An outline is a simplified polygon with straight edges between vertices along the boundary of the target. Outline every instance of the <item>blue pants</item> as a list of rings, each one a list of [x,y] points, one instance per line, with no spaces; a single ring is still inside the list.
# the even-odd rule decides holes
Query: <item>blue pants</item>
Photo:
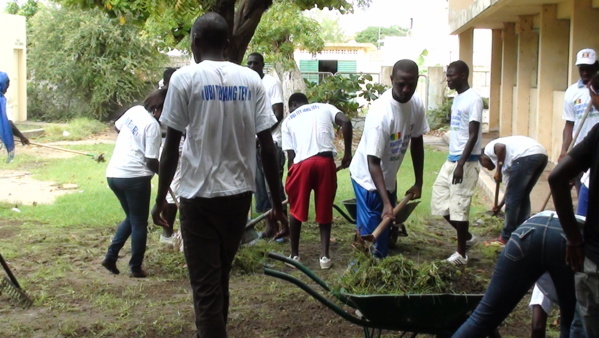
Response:
[[[576,215],[585,216],[586,218],[588,205],[589,189],[583,184],[582,183],[578,194],[578,203]]]
[[[530,194],[547,164],[548,158],[546,155],[538,154],[523,157],[516,159],[509,168],[509,180],[506,188],[505,203],[506,207],[505,212],[505,224],[500,237],[506,242],[510,239],[510,234],[521,224],[530,217],[531,207]]]
[[[382,220],[383,202],[377,190],[373,191],[368,191],[362,187],[352,179],[352,183],[356,197],[357,209],[357,215],[356,226],[361,235],[366,235],[371,234],[375,230]],[[382,258],[388,256],[388,248],[390,232],[390,228],[388,226],[385,231],[382,232],[375,242],[374,247],[375,251],[374,256],[378,258]],[[388,191],[389,198],[393,206],[395,206],[397,199],[396,193],[389,193]]]
[[[262,164],[260,148],[258,146],[256,153],[256,172],[255,176],[256,190],[254,196],[256,201],[255,204],[256,213],[264,213],[272,208],[272,201],[270,195],[270,193],[267,188],[267,184],[264,173]],[[277,161],[279,165],[279,175],[281,182],[280,197],[282,202],[286,199],[285,192],[283,188],[282,177],[283,179],[285,160],[285,155],[281,147],[275,143],[275,146],[277,154]],[[282,208],[286,211],[286,206]]]
[[[140,271],[141,269],[146,248],[149,206],[151,191],[151,180],[152,176],[143,176],[145,177],[125,178],[107,178],[108,184],[118,198],[125,213],[126,217],[120,224],[106,254],[106,260],[113,261],[117,261],[119,252],[122,248],[129,237],[131,237],[131,258],[129,262],[130,271]]]
[[[510,313],[539,277],[547,271],[552,279],[555,287],[561,312],[560,331],[560,337],[568,337],[576,303],[574,284],[574,273],[566,263],[565,259],[566,247],[566,239],[557,216],[535,216],[528,220],[514,231],[499,257],[489,286],[482,300],[474,312],[468,319],[455,333],[452,337],[484,337],[490,334]]]

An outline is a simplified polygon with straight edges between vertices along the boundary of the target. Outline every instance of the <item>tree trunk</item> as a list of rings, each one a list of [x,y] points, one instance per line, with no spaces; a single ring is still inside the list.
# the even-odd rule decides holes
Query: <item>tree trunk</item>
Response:
[[[252,38],[264,12],[272,5],[272,0],[241,0],[238,5],[238,9],[235,14],[235,0],[219,0],[212,9],[223,16],[229,24],[230,34],[230,44],[227,52],[229,61],[240,64],[242,61],[248,45]]]
[[[306,87],[303,77],[297,66],[295,62],[293,64],[293,68],[289,69],[284,68],[280,62],[276,62],[274,66],[274,71],[278,77],[281,82],[283,89],[284,101],[285,99],[284,105],[287,106],[287,100],[292,94],[296,92],[300,92],[305,93]]]

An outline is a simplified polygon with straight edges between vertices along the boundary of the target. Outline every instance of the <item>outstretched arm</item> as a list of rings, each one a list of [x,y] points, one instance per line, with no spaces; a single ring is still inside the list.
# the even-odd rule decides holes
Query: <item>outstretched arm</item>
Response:
[[[454,184],[458,184],[462,183],[463,179],[463,167],[465,163],[470,155],[478,139],[479,130],[480,126],[480,122],[476,121],[469,121],[469,138],[465,146],[461,156],[454,171],[452,183]]]
[[[346,168],[350,165],[352,157],[352,143],[353,131],[351,122],[347,116],[341,112],[338,112],[335,117],[335,123],[341,127],[344,140],[344,156],[341,163],[341,168]]]
[[[382,219],[389,217],[393,219],[393,208],[390,201],[385,185],[384,178],[382,170],[380,163],[381,159],[372,155],[368,155],[367,158],[369,172],[372,178],[374,184],[383,202],[383,212],[381,216]]]
[[[179,146],[182,135],[182,132],[169,127],[167,129],[165,141],[159,165],[159,177],[158,188],[156,198],[156,202],[151,213],[154,224],[164,227],[169,227],[168,223],[161,215],[167,204],[166,196],[175,173],[179,159]]]
[[[269,128],[257,134],[259,140],[261,145],[261,155],[263,168],[265,177],[271,192],[272,204],[272,211],[269,217],[273,220],[281,222],[281,230],[275,235],[275,239],[277,239],[288,235],[289,231],[287,216],[283,211],[280,190],[282,189],[279,176],[279,166],[276,159],[276,150]]]
[[[423,177],[424,155],[423,137],[422,135],[418,137],[411,138],[410,151],[411,153],[414,172],[415,179],[415,183],[410,189],[406,191],[406,195],[412,193],[414,194],[414,199],[417,199],[421,197],[422,188],[423,184]]]
[[[561,225],[567,238],[566,260],[568,265],[575,271],[582,271],[584,260],[583,239],[578,228],[577,222],[575,218],[572,206],[571,190],[569,181],[586,169],[581,166],[578,162],[568,155],[566,155],[553,170],[549,177],[549,182],[554,203]]]
[[[506,154],[506,148],[505,144],[501,143],[496,143],[494,146],[494,153],[496,154],[497,158],[496,172],[494,176],[494,178],[497,183],[501,183],[502,181],[502,168],[505,162]]]
[[[23,145],[27,145],[31,143],[30,142],[27,137],[24,136],[16,126],[13,122],[12,120],[9,121],[13,134],[13,135],[18,136],[20,140]]]

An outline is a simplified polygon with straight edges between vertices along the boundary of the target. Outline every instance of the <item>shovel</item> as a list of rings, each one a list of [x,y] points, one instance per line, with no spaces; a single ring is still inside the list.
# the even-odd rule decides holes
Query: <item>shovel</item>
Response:
[[[100,155],[96,155],[79,151],[63,148],[32,142],[30,140],[30,144],[33,145],[39,146],[61,151],[74,153],[77,154],[84,155],[92,157],[93,160],[99,163],[101,162],[105,162],[104,152],[99,154]]]
[[[361,236],[360,237],[361,240],[370,242],[374,243],[383,231],[388,227],[391,222],[408,203],[413,199],[414,195],[415,194],[411,193],[406,195],[402,201],[394,207],[393,212],[394,218],[388,217],[382,220],[382,221],[373,232],[372,234]]]

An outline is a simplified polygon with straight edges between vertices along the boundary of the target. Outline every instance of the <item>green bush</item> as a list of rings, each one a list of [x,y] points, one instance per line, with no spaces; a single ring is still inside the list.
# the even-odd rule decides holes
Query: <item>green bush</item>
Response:
[[[67,9],[49,4],[41,8],[29,21],[28,44],[29,92],[30,115],[32,119],[47,121],[66,121],[75,117],[84,117],[102,120],[108,119],[113,112],[146,95],[152,88],[148,84],[157,82],[161,74],[161,68],[166,63],[167,57],[159,52],[156,47],[156,42],[142,36],[139,28],[134,25],[121,23],[118,18],[112,18],[98,9],[84,11],[73,8]]]
[[[311,102],[330,103],[339,109],[349,117],[354,117],[358,115],[358,110],[361,108],[356,99],[362,96],[368,103],[375,100],[388,88],[380,83],[372,83],[372,75],[364,74],[357,75],[349,74],[343,74],[334,76],[326,77],[318,84],[305,80],[307,89],[306,94]]]
[[[427,113],[427,119],[430,129],[433,130],[441,129],[447,125],[450,119],[451,113],[452,98],[445,97],[442,105],[436,109],[428,110]]]

